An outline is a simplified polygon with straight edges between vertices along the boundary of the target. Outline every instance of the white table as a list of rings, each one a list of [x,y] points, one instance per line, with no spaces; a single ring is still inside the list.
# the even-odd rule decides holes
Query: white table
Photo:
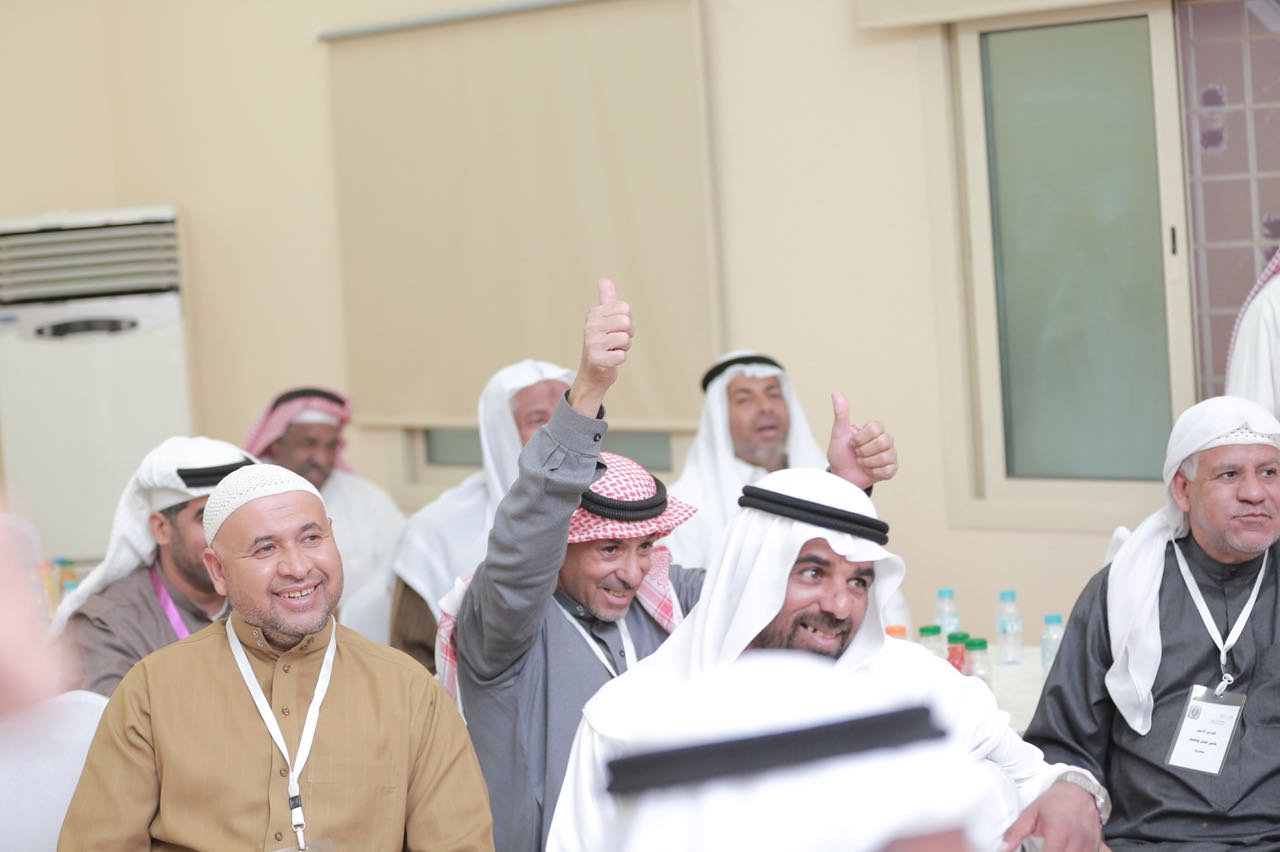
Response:
[[[1024,646],[1022,663],[1011,665],[1002,664],[993,659],[991,663],[992,674],[991,685],[999,707],[1010,714],[1010,725],[1021,734],[1029,725],[1040,696],[1046,674],[1041,665],[1040,649],[1038,645]],[[992,649],[992,658],[996,652]]]

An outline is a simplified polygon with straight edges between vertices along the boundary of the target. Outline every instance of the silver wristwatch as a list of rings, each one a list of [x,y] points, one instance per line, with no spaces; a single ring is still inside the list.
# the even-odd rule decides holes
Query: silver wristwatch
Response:
[[[1077,771],[1068,771],[1058,776],[1057,781],[1063,781],[1080,787],[1093,797],[1097,808],[1101,823],[1105,825],[1110,817],[1112,805],[1108,791],[1085,774]]]

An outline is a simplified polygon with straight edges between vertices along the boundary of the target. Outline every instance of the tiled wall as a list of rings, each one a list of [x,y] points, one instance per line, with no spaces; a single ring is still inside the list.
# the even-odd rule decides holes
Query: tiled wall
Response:
[[[1280,0],[1187,0],[1179,4],[1177,23],[1186,126],[1187,172],[1191,218],[1192,266],[1199,340],[1199,392],[1203,396],[1223,393],[1228,342],[1238,309],[1272,253],[1280,246]]]

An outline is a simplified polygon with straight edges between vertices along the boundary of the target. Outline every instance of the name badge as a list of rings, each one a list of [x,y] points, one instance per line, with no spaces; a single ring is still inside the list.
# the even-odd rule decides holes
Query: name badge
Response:
[[[1213,775],[1219,774],[1239,720],[1245,698],[1243,693],[1225,693],[1219,697],[1213,690],[1197,685],[1191,688],[1180,723],[1166,760],[1168,765]]]

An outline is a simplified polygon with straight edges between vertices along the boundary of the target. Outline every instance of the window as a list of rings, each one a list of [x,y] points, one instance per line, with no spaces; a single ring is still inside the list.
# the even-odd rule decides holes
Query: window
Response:
[[[1179,110],[1172,16],[1166,3],[1133,4],[957,24],[954,33],[961,179],[970,353],[970,438],[962,495],[976,521],[1047,528],[1105,529],[1121,518],[1143,517],[1159,499],[1160,468],[1173,415],[1194,401],[1194,359],[1186,242]]]

